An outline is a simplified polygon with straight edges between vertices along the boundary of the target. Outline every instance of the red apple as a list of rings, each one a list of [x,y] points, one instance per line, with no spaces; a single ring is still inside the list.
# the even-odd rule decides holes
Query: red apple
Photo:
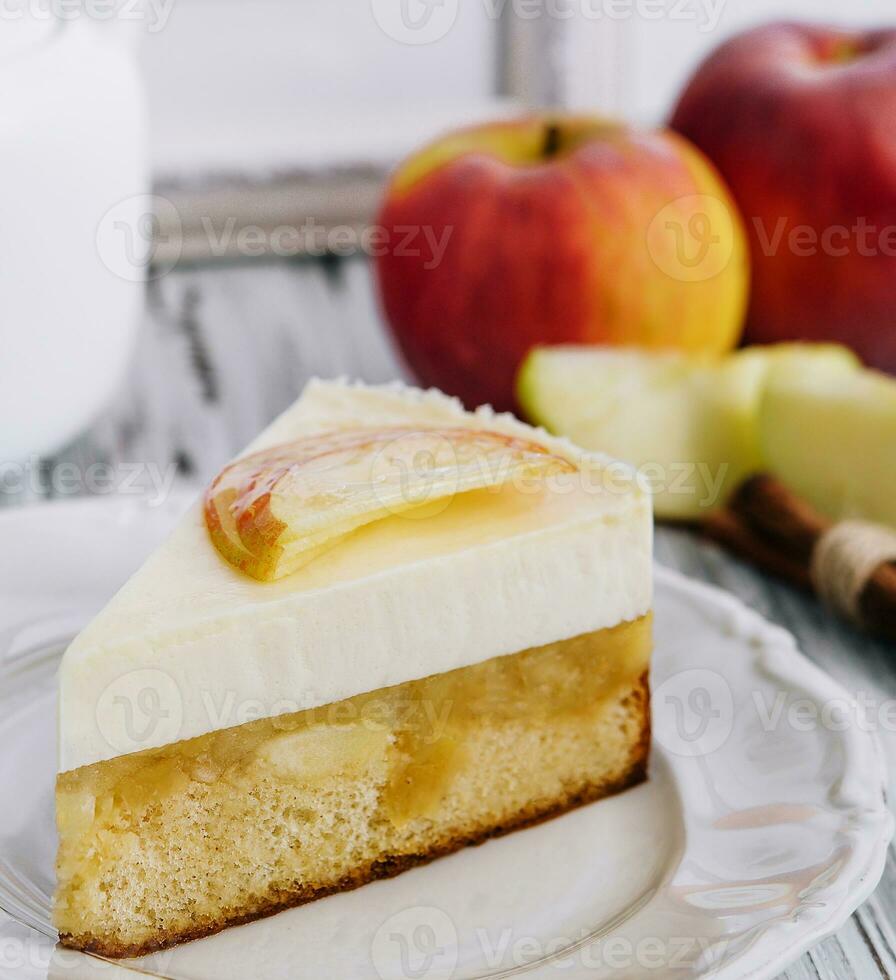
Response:
[[[409,158],[394,174],[378,221],[384,246],[376,264],[382,307],[406,359],[421,381],[459,396],[470,406],[488,402],[503,410],[514,406],[514,373],[534,345],[567,342],[636,345],[723,352],[735,345],[741,334],[748,290],[748,250],[739,215],[716,171],[686,140],[669,132],[641,132],[597,118],[551,115],[486,125],[451,134]]]
[[[748,224],[753,261],[753,288],[746,339],[759,343],[791,339],[839,341],[851,345],[866,361],[885,370],[896,371],[896,31],[862,33],[793,24],[775,24],[745,33],[719,48],[696,73],[673,115],[672,126],[702,148],[724,175]]]

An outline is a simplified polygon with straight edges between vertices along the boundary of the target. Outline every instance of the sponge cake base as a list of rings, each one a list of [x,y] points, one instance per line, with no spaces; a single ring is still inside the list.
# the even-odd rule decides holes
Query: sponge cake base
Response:
[[[112,958],[145,955],[381,878],[623,790],[645,779],[649,740],[649,692],[650,616],[635,622],[364,695],[337,704],[263,720],[61,774],[56,790],[60,841],[55,919],[62,944]]]

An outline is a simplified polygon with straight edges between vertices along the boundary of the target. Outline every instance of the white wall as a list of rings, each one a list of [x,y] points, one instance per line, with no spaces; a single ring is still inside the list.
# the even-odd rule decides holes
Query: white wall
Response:
[[[147,3],[170,5],[170,15],[162,30],[144,31],[142,57],[148,88],[156,172],[163,176],[224,171],[249,171],[354,162],[388,163],[439,130],[506,109],[495,98],[499,73],[499,9],[526,21],[538,48],[522,72],[550,72],[561,102],[579,109],[597,109],[648,123],[664,120],[689,74],[711,49],[735,32],[770,19],[792,18],[860,25],[896,24],[894,0],[544,0],[540,12],[530,0],[283,0],[143,0]],[[413,14],[434,10],[432,25],[447,17],[449,28],[427,44],[406,43],[420,36],[396,37],[374,14],[399,10],[403,2]]]
[[[582,0],[581,9],[587,12],[566,35],[569,102],[580,108],[601,108],[649,124],[666,118],[684,84],[699,62],[714,48],[734,33],[770,20],[800,20],[856,26],[896,26],[896,6],[892,0],[629,0],[620,0],[614,8],[612,0]],[[594,10],[605,14],[595,19]],[[615,9],[615,17],[606,14]]]
[[[187,0],[171,0],[170,17],[161,29],[143,31],[141,58],[147,84],[157,169],[163,171],[234,169],[267,161],[273,166],[388,155],[404,133],[416,134],[457,116],[467,106],[474,107],[494,98],[498,73],[497,23],[483,2],[463,0],[449,31],[433,43],[415,45],[390,35],[375,19],[374,8],[398,4],[395,0]]]

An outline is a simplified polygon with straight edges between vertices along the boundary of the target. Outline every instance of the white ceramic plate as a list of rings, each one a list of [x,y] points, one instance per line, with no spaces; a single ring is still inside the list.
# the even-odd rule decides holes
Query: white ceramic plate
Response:
[[[883,797],[884,770],[874,739],[863,730],[849,695],[799,654],[791,638],[725,594],[657,569],[654,744],[651,780],[633,791],[419,869],[121,968],[65,951],[50,953],[49,897],[53,888],[54,671],[64,644],[164,535],[187,502],[180,498],[154,510],[137,501],[78,502],[0,514],[4,556],[0,574],[0,905],[19,921],[0,924],[0,937],[22,966],[15,977],[134,978],[134,970],[177,980],[318,980],[322,977],[385,980],[452,980],[518,975],[541,978],[771,978],[820,938],[837,929],[872,890],[881,875],[892,822]]]

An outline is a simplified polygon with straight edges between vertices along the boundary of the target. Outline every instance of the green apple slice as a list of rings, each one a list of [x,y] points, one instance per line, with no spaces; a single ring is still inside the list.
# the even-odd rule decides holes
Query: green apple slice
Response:
[[[896,380],[873,371],[830,363],[800,368],[787,363],[775,366],[769,373],[761,403],[758,426],[761,449],[770,470],[796,493],[833,519],[858,518],[896,526]]]
[[[830,362],[853,369],[858,362],[847,349],[832,345],[787,345],[748,349],[727,357],[601,347],[555,347],[534,349],[523,366],[518,381],[519,401],[528,417],[552,431],[567,436],[585,448],[602,451],[633,464],[651,484],[657,518],[693,521],[724,504],[731,492],[746,476],[762,468],[755,421],[764,380],[772,364],[809,364]]]

